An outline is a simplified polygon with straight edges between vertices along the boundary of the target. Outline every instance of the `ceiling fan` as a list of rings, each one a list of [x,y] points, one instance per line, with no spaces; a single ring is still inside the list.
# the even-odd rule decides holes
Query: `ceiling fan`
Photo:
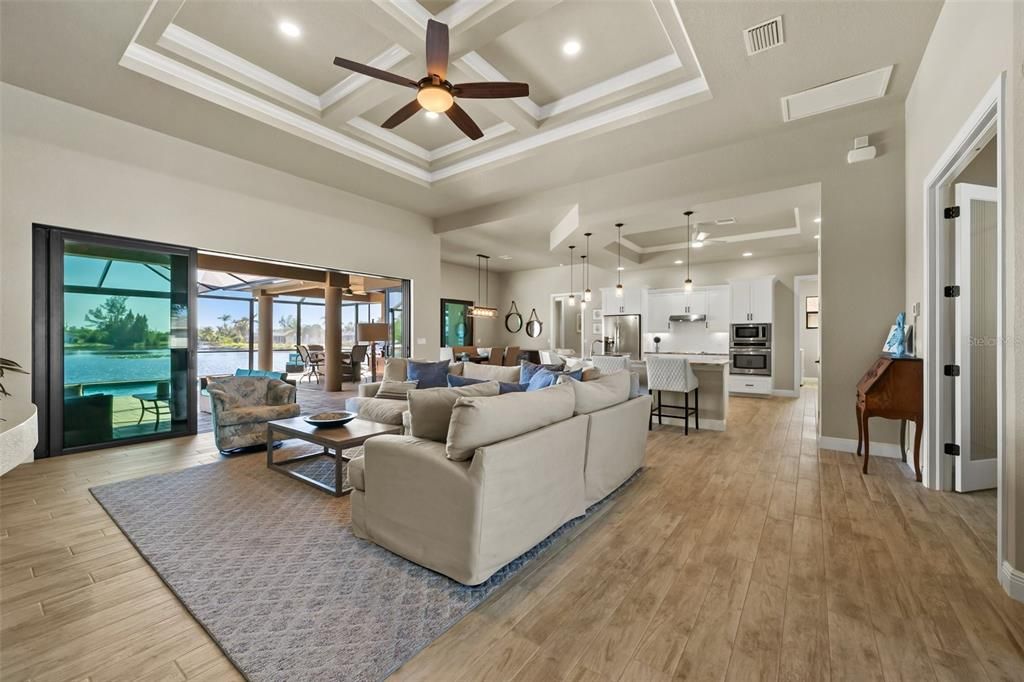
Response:
[[[467,113],[454,101],[456,97],[483,99],[525,97],[529,95],[529,87],[527,83],[505,82],[482,82],[453,84],[446,80],[449,58],[449,31],[447,25],[432,19],[427,23],[426,42],[426,54],[427,76],[418,81],[340,57],[334,59],[335,65],[375,78],[418,90],[416,98],[396,112],[383,123],[382,127],[389,129],[396,127],[421,109],[437,113],[445,113],[465,135],[474,140],[483,137],[483,132]]]

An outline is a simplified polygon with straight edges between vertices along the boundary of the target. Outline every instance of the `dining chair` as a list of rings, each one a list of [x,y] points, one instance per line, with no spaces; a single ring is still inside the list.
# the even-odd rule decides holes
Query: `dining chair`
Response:
[[[325,359],[322,353],[314,355],[306,344],[296,344],[296,348],[305,367],[305,371],[298,381],[300,382],[304,379],[309,379],[311,382],[314,377],[318,385],[320,382],[320,370],[323,365]]]
[[[517,366],[521,363],[519,359],[520,353],[520,347],[510,346],[504,350],[503,366]]]

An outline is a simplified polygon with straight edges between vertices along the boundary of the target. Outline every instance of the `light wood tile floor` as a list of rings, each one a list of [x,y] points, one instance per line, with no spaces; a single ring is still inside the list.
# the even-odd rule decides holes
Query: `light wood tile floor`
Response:
[[[807,391],[803,399],[733,399],[728,433],[694,432],[684,439],[679,428],[665,426],[650,435],[647,471],[570,542],[533,565],[396,673],[397,680],[546,680],[658,682],[676,679],[781,680],[1024,680],[1024,605],[1009,600],[995,580],[995,494],[960,495],[927,491],[914,483],[907,468],[896,461],[874,458],[870,476],[861,476],[855,456],[815,449],[814,394]],[[209,433],[195,438],[51,459],[20,467],[0,479],[0,676],[4,680],[233,680],[240,676],[89,495],[88,487],[218,460]]]

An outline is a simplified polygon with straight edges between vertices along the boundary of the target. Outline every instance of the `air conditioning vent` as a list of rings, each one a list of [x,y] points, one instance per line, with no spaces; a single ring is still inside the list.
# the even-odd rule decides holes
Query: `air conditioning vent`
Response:
[[[782,17],[778,16],[770,20],[744,30],[744,40],[748,55],[754,55],[783,44],[784,40]]]

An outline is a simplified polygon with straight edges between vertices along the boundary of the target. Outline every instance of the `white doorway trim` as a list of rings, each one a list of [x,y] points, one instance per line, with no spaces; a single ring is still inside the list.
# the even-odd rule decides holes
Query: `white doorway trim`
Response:
[[[549,299],[549,305],[548,318],[550,322],[550,329],[547,337],[549,348],[552,352],[555,348],[555,303],[557,299],[566,299],[572,294],[568,291],[563,293],[558,293],[550,294]],[[585,336],[587,320],[584,314],[579,335],[579,340],[581,351],[579,357],[588,357],[588,353],[585,347]],[[596,301],[592,301],[587,305],[586,310],[590,310]],[[577,300],[577,311],[579,311],[579,300]],[[561,318],[557,321],[561,324]]]
[[[920,336],[923,343],[925,411],[923,441],[923,482],[927,487],[940,490],[953,490],[952,459],[942,451],[952,418],[950,400],[954,380],[943,376],[943,363],[952,362],[952,343],[943,332],[949,320],[942,290],[944,286],[954,283],[946,263],[948,245],[945,237],[943,211],[947,198],[946,189],[974,157],[976,148],[995,135],[997,155],[997,182],[1001,207],[997,215],[997,337],[1005,340],[1005,243],[1006,177],[1004,165],[1005,127],[1005,73],[1001,73],[954,137],[924,181],[923,315],[925,330]],[[1005,483],[1008,479],[1005,451],[1006,433],[1005,425],[1006,415],[1004,376],[1005,350],[1003,344],[997,344],[997,555],[996,574],[1005,590],[1010,590],[1003,566],[1007,541]]]

